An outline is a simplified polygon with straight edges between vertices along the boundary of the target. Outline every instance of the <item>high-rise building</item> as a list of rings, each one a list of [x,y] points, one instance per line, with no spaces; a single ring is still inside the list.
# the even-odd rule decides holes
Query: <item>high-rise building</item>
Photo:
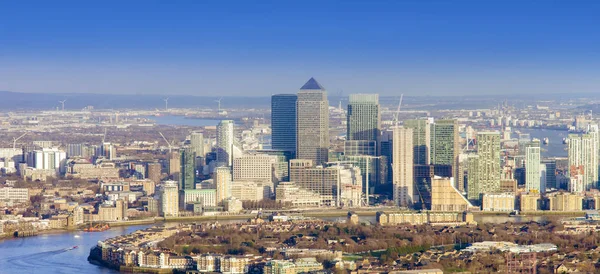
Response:
[[[335,205],[340,206],[360,206],[360,198],[362,191],[362,178],[360,169],[351,165],[338,165],[326,167],[320,166],[314,166],[312,160],[295,159],[290,161],[290,181],[294,183],[301,188],[311,191],[320,195],[321,204],[333,206]]]
[[[180,154],[181,162],[181,169],[179,181],[180,184],[179,187],[180,190],[195,189],[195,155],[193,147],[186,147],[181,150]]]
[[[160,182],[162,175],[161,177],[162,169],[162,165],[159,163],[155,162],[153,163],[148,163],[147,166],[147,178],[153,181],[153,182],[157,184]]]
[[[554,159],[546,159],[541,161],[542,165],[545,165],[546,186],[546,189],[552,189],[550,188],[559,189],[560,185],[557,185],[556,166],[556,160]]]
[[[457,120],[437,120],[431,124],[430,135],[430,164],[435,165],[443,165],[452,166],[453,170],[453,177],[457,178],[454,183],[458,186],[464,184],[462,177],[458,176],[458,157],[460,148],[459,145],[458,124]]]
[[[570,179],[569,188],[571,192],[583,192],[596,187],[598,179],[598,172],[597,133],[593,134],[588,133],[579,135],[575,134],[569,134],[568,139],[568,165],[569,163],[568,174]]]
[[[223,201],[231,196],[231,183],[232,179],[231,170],[229,167],[217,167],[214,171],[213,176],[213,180],[215,185],[216,191],[216,203],[221,205]]]
[[[412,207],[414,200],[414,193],[413,170],[414,163],[413,156],[414,149],[413,144],[413,130],[410,128],[397,127],[393,129],[393,161],[392,165],[393,179],[393,197],[396,205],[406,207]]]
[[[430,132],[431,128],[429,119],[419,119],[415,120],[408,120],[404,121],[404,127],[413,129],[413,144],[414,148],[413,152],[415,165],[429,165],[430,161]]]
[[[234,135],[234,120],[222,120],[217,127],[217,142],[216,146],[217,160],[217,165],[222,166],[231,166],[233,159]]]
[[[115,157],[116,159],[116,149],[114,145],[112,143],[108,142],[103,142],[99,148],[99,151],[95,154],[98,156],[102,156],[106,158],[106,159],[113,160]]]
[[[313,77],[300,88],[298,93],[297,108],[297,118],[296,131],[297,135],[296,158],[301,159],[312,160],[317,165],[321,165],[328,161],[329,143],[330,145],[329,134],[329,106],[326,91]]]
[[[540,156],[540,142],[538,139],[534,139],[533,141],[526,145],[525,150],[526,150],[525,155],[526,159],[525,161],[526,183],[526,191],[536,191],[539,193],[545,193],[545,187],[547,186],[541,184]]]
[[[80,143],[78,144],[67,144],[66,149],[66,155],[68,158],[77,157],[84,157],[84,153],[85,149],[84,150],[85,145]]]
[[[176,181],[165,181],[160,193],[160,212],[159,210],[160,215],[164,217],[173,216],[178,216],[179,208],[179,200],[178,185]]]
[[[350,94],[349,99],[347,117],[347,140],[352,141],[352,140],[377,141],[380,135],[380,115],[379,98],[378,94]]]
[[[271,137],[272,149],[288,151],[295,155],[296,149],[296,134],[297,136],[296,127],[296,112],[297,94],[278,94],[271,97]]]
[[[181,160],[180,153],[177,151],[171,151],[173,152],[169,152],[169,174],[173,180],[179,180],[179,175],[181,171]]]
[[[472,201],[476,201],[480,199],[480,195],[482,192],[479,188],[479,156],[474,153],[470,154],[467,154],[466,159],[466,164],[465,164],[467,171],[467,198]]]
[[[190,136],[190,145],[191,147],[193,152],[195,153],[196,157],[205,157],[204,146],[204,138],[203,133],[199,132],[192,132]]]
[[[243,155],[234,159],[233,172],[233,181],[241,181],[264,182],[274,183],[275,170],[278,166],[277,165],[278,160],[277,156],[256,154],[254,155]]]
[[[40,150],[36,150],[28,152],[27,162],[28,166],[32,167],[36,169],[47,170],[54,170],[58,173],[64,173],[66,165],[66,153],[58,148],[44,148]]]
[[[500,163],[500,132],[481,132],[477,134],[477,142],[478,168],[474,171],[478,173],[477,178],[477,188],[478,194],[487,193],[495,193],[499,191],[500,187],[500,178],[501,174]],[[469,165],[469,174],[472,171]]]

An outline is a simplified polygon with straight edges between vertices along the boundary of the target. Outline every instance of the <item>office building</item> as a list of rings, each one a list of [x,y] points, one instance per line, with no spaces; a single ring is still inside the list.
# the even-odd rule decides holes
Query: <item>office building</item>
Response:
[[[127,208],[128,210],[127,202],[121,199],[116,200],[114,205],[107,204],[103,204],[99,206],[98,211],[98,217],[100,221],[109,222],[122,221],[127,220]]]
[[[295,155],[296,149],[296,134],[297,136],[296,127],[296,112],[297,94],[278,94],[271,97],[271,136],[272,149],[279,150],[288,151]]]
[[[328,161],[329,146],[330,142],[329,137],[329,106],[326,91],[313,77],[300,88],[298,93],[297,106],[297,121],[296,128],[297,138],[296,155],[298,159],[312,160],[317,165],[322,165]]]
[[[278,161],[277,156],[257,154],[249,154],[236,157],[233,161],[233,181],[242,181],[263,182],[276,183],[275,169],[280,167],[277,165]]]
[[[192,132],[190,136],[190,147],[192,148],[192,152],[195,153],[196,157],[205,157],[204,146],[204,138],[203,133],[199,132]]]
[[[221,205],[223,201],[231,196],[231,178],[232,180],[231,169],[228,167],[217,167],[214,171],[213,176],[213,180],[215,185],[216,191],[216,203]]]
[[[347,109],[347,140],[351,141],[355,140],[370,141],[377,141],[380,135],[380,127],[381,119],[380,115],[379,98],[378,94],[351,94],[349,97],[349,101]]]
[[[179,189],[181,190],[190,189],[194,189],[195,185],[195,155],[193,147],[186,147],[181,150],[180,154],[181,160],[180,159],[181,165],[181,170],[179,178],[179,184],[180,182]]]
[[[174,181],[165,181],[160,191],[160,200],[159,215],[165,217],[178,216],[179,210],[179,199],[178,182]]]
[[[408,207],[412,207],[414,200],[413,167],[414,166],[413,153],[414,149],[413,144],[413,130],[410,128],[397,127],[393,129],[393,161],[392,165],[393,179],[393,196],[394,202],[397,206]]]
[[[525,155],[526,189],[528,191],[541,193],[545,193],[545,187],[547,186],[541,184],[540,156],[540,142],[538,139],[534,139],[533,141],[526,145],[525,150]]]
[[[275,192],[276,194],[276,201],[283,204],[287,204],[291,205],[295,207],[318,207],[321,203],[320,195],[317,193],[300,187],[296,184],[292,182],[282,182],[277,185]]]
[[[272,184],[268,183],[244,181],[233,181],[231,184],[231,195],[232,197],[242,201],[260,201],[264,199],[270,199],[272,190]]]
[[[559,189],[560,185],[557,185],[556,166],[556,160],[554,159],[546,159],[541,161],[541,165],[545,165],[545,171],[546,189]]]
[[[97,151],[96,156],[101,156],[107,159],[112,160],[115,158],[116,158],[116,148],[112,143],[108,142],[103,142],[99,148],[98,153]]]
[[[360,197],[358,199],[356,193],[359,192],[359,197],[362,187],[362,178],[360,169],[351,165],[343,164],[326,167],[320,166],[314,166],[311,160],[296,159],[290,161],[290,181],[295,183],[299,187],[312,192],[317,193],[320,197],[322,205],[336,206],[360,206]]]
[[[199,203],[203,207],[211,207],[217,205],[216,200],[216,189],[187,189],[180,192],[180,199],[183,200],[183,205],[195,203]]]
[[[415,165],[429,165],[430,161],[430,144],[431,146],[430,133],[431,127],[430,123],[431,119],[419,119],[417,120],[408,120],[404,121],[404,127],[413,129],[413,144],[414,148],[413,153],[414,157],[413,158]]]
[[[234,120],[222,120],[217,127],[217,141],[216,148],[217,166],[230,166],[232,165],[234,149]]]

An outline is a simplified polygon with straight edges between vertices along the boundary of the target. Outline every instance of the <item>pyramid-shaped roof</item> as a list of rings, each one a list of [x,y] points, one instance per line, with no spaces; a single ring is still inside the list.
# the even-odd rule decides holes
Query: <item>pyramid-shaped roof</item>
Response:
[[[300,89],[301,90],[325,90],[325,88],[318,83],[315,79],[311,77]]]

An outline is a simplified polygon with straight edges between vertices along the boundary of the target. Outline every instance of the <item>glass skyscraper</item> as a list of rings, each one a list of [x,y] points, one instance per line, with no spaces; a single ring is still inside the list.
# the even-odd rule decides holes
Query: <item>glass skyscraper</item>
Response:
[[[329,139],[329,105],[325,89],[312,77],[300,89],[298,93],[297,108],[297,120],[296,129],[297,127],[296,155],[298,159],[312,160],[315,165],[322,165],[328,161],[330,140]]]
[[[292,153],[292,158],[296,151],[296,109],[297,95],[293,94],[278,94],[271,97],[271,113],[272,149],[279,150],[288,151]]]

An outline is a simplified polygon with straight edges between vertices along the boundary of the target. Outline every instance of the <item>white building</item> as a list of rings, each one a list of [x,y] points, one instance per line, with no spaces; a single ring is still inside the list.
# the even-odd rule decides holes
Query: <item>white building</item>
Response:
[[[228,167],[217,167],[213,174],[213,181],[215,185],[216,191],[216,204],[220,204],[227,198],[231,197],[231,169]]]
[[[45,170],[53,170],[58,173],[64,173],[66,164],[66,152],[62,151],[57,148],[44,148],[41,150],[35,150],[28,153],[27,162],[28,166],[36,169]]]
[[[533,141],[526,145],[525,152],[526,189],[528,191],[536,191],[539,193],[545,193],[545,185],[541,184],[540,155],[540,142],[538,139],[534,139]]]
[[[515,210],[515,193],[484,193],[482,201],[482,210],[485,211],[511,212]]]
[[[178,216],[179,208],[179,202],[178,183],[175,181],[165,181],[160,192],[160,215],[164,217],[173,216]]]
[[[29,200],[29,193],[27,188],[23,188],[3,187],[5,188],[0,188],[0,202],[8,201],[9,202],[15,203],[28,202]]]
[[[393,179],[393,193],[394,203],[398,206],[407,207],[411,207],[414,201],[413,163],[413,129],[408,128],[397,127],[393,129],[393,161],[392,165]]]
[[[217,127],[216,157],[217,165],[231,166],[233,157],[234,147],[234,120],[222,120]]]
[[[231,196],[242,201],[260,201],[266,198],[269,198],[272,190],[272,184],[269,182],[265,183],[261,183],[242,181],[235,181],[231,183]]]
[[[321,200],[318,194],[314,192],[298,187],[295,183],[291,182],[280,182],[277,186],[275,191],[276,193],[276,202],[289,203],[296,207],[308,207],[315,206],[313,207],[320,206]]]

